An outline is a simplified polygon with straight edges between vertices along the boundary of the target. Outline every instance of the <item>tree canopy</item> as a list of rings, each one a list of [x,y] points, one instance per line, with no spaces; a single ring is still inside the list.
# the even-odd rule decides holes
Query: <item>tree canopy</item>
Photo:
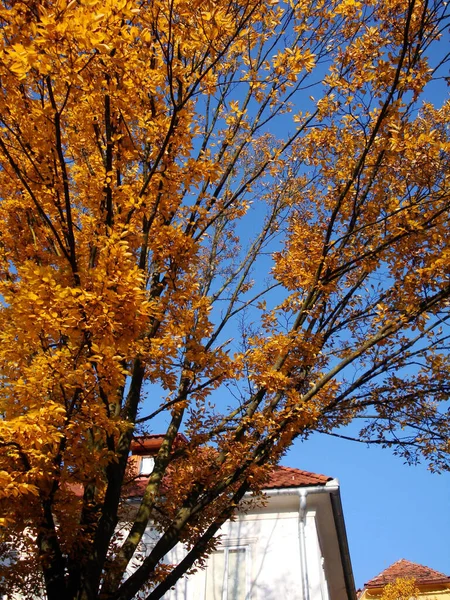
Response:
[[[412,462],[422,455],[436,471],[449,468],[449,207],[449,102],[442,100],[447,60],[448,6],[439,0],[4,0],[0,1],[0,295],[0,505],[3,545],[19,549],[23,558],[4,560],[0,572],[9,590],[19,589],[27,598],[43,587],[49,600],[129,600],[135,596],[156,600],[210,548],[213,536],[248,490],[257,490],[293,440],[318,432],[340,436],[339,428],[361,419],[360,441],[387,445]],[[125,537],[117,537],[117,524],[127,519],[121,506],[131,438],[145,430],[165,435],[139,509],[130,518]],[[159,530],[159,540],[128,580],[124,577],[150,521]],[[180,565],[165,565],[163,556],[181,540],[189,551]],[[173,443],[182,431],[190,441],[181,447]]]
[[[400,577],[385,586],[380,600],[415,600],[420,595],[420,591],[414,578],[402,578]]]

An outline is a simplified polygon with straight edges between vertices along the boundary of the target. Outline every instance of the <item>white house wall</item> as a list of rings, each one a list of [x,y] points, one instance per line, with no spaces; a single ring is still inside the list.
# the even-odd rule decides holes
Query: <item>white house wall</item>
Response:
[[[316,516],[317,514],[315,510],[310,510],[306,515],[305,533],[307,553],[306,557],[308,577],[309,594],[311,600],[316,599],[325,600],[329,600],[328,587],[326,577],[323,553],[321,548],[317,528]]]
[[[240,516],[233,522],[227,522],[220,530],[220,547],[226,548],[246,547],[249,553],[248,592],[246,600],[303,600],[299,534],[299,516],[298,509],[292,510],[293,506],[298,505],[298,499],[295,496],[276,500],[278,510],[274,513],[273,500],[270,507],[266,507],[255,513]],[[316,510],[310,510],[306,514],[305,534],[308,576],[309,600],[329,600],[316,524]],[[175,588],[165,595],[165,600],[214,600],[206,597],[206,570],[200,570],[196,573],[179,582]],[[183,548],[179,546],[172,554],[167,557],[168,562],[176,563],[183,558]]]
[[[301,569],[299,515],[300,502],[298,493],[293,490],[293,494],[269,497],[265,506],[252,507],[243,514],[239,514],[234,521],[225,523],[221,529],[218,549],[227,550],[245,547],[247,554],[247,595],[245,600],[349,600],[345,588],[337,535],[328,492],[307,495],[307,506],[304,523],[307,575],[306,579],[302,576]],[[216,600],[206,594],[206,576],[208,567],[180,580],[165,596],[163,600]],[[129,574],[137,567],[143,556],[149,553],[158,540],[159,535],[153,528],[148,528],[142,540],[141,557],[137,556],[135,565],[130,565]],[[186,554],[183,546],[179,544],[165,559],[168,564],[178,564]],[[308,592],[306,598],[301,589],[307,583]],[[145,594],[137,594],[136,599],[145,598]]]

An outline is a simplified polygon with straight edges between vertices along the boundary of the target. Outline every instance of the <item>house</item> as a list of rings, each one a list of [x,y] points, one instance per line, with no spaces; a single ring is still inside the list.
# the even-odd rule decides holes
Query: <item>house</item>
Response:
[[[164,597],[168,600],[354,600],[356,596],[346,534],[338,481],[332,478],[288,467],[275,467],[264,489],[265,503],[237,513],[235,520],[224,523],[220,531],[220,543],[208,560],[206,568],[182,580]],[[133,490],[128,493],[128,502],[138,502],[153,464],[153,458],[162,441],[162,437],[154,435],[136,439],[133,443],[131,460],[138,475],[133,484]],[[180,544],[166,559],[172,564],[183,559],[184,549]],[[143,541],[149,550],[156,540],[155,533],[149,528]]]
[[[219,532],[220,540],[215,550],[207,560],[205,569],[201,569],[181,580],[164,596],[164,600],[357,600],[355,591],[338,481],[330,477],[288,467],[275,467],[263,490],[265,503],[250,503],[244,498],[245,509],[238,511],[236,518],[225,523]],[[154,458],[164,438],[159,435],[148,435],[132,441],[129,463],[132,478],[124,493],[125,502],[131,512],[138,506],[154,464]],[[141,556],[148,553],[158,540],[158,533],[150,526],[143,536]],[[184,558],[185,548],[180,544],[166,556],[166,563],[177,564]],[[75,495],[82,495],[81,486],[71,486]],[[178,435],[175,445],[186,443],[184,436]],[[13,599],[11,595],[5,595],[2,600]]]
[[[450,577],[430,568],[404,559],[400,559],[366,583],[358,600],[376,600],[380,598],[386,585],[400,578],[405,579],[414,579],[417,587],[420,592],[418,596],[418,600],[450,600]]]

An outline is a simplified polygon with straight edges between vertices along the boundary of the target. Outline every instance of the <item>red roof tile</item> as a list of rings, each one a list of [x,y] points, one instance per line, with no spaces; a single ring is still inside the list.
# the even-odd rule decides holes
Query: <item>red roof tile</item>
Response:
[[[309,486],[316,485],[324,485],[333,478],[322,475],[309,472],[294,468],[278,466],[274,468],[270,476],[269,481],[265,484],[263,489],[283,488]]]
[[[127,498],[139,497],[143,495],[148,481],[148,475],[139,475],[139,466],[142,456],[148,455],[153,456],[157,453],[164,439],[164,435],[158,434],[147,434],[147,435],[134,438],[131,444],[131,455],[129,459],[130,474],[132,478],[124,487],[123,492],[123,496]],[[281,488],[291,488],[324,485],[333,478],[327,476],[289,467],[275,466],[272,470],[267,481],[261,489],[266,490]],[[83,493],[83,487],[79,484],[70,484],[69,487],[77,497],[81,497]],[[178,434],[174,445],[182,445],[188,442],[187,438],[182,434]]]
[[[291,488],[307,486],[324,485],[333,478],[327,476],[313,473],[294,468],[277,466],[273,468],[268,480],[262,489]],[[159,449],[164,439],[164,434],[146,434],[146,435],[134,438],[131,444],[131,450],[130,465],[133,471],[137,474],[139,471],[138,465],[141,457],[148,454],[155,455]],[[142,496],[147,482],[148,476],[142,475],[137,475],[125,488],[124,493],[126,497],[135,497]],[[187,438],[182,434],[178,434],[175,443],[180,446],[188,442]]]
[[[122,491],[124,497],[131,498],[142,497],[144,493],[148,480],[148,476],[138,476],[128,483],[126,483]]]
[[[263,487],[264,490],[283,488],[290,488],[321,485],[324,485],[333,478],[324,475],[312,473],[298,469],[287,467],[274,467],[268,481]],[[144,475],[134,478],[125,488],[125,496],[129,498],[134,497],[139,497],[143,495],[149,477]]]
[[[130,449],[133,455],[155,454],[160,448],[165,437],[164,434],[145,434],[147,435],[135,437],[131,442]],[[187,438],[182,434],[180,433],[176,435],[174,446],[176,447],[188,442]]]
[[[382,587],[398,578],[414,578],[418,585],[432,583],[450,583],[450,577],[444,574],[430,568],[401,558],[400,560],[391,565],[381,573],[365,584],[365,588]]]

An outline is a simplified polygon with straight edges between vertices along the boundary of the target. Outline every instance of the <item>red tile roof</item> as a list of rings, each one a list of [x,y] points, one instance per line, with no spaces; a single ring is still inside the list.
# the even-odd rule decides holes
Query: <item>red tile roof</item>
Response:
[[[450,583],[450,577],[430,568],[404,559],[400,559],[364,585],[366,588],[383,587],[398,578],[414,578],[418,585],[423,584],[429,584]]]
[[[283,488],[290,488],[321,485],[324,485],[333,478],[324,475],[312,473],[298,469],[287,467],[274,467],[268,481],[263,487],[264,490]],[[143,475],[135,478],[126,486],[124,495],[129,498],[142,496],[146,487],[148,476]]]
[[[308,486],[324,485],[333,478],[324,475],[312,473],[294,468],[277,466],[273,468],[268,480],[263,487],[263,489],[292,488]],[[135,437],[131,443],[131,449],[132,455],[129,460],[133,473],[139,473],[139,463],[141,456],[149,455],[154,456],[159,449],[164,439],[164,434],[146,434],[146,435]],[[142,496],[144,492],[149,475],[139,475],[133,478],[124,490],[124,495],[129,498]],[[182,445],[189,442],[183,434],[178,434],[175,441],[175,445]]]
[[[283,488],[322,485],[324,485],[333,478],[321,474],[317,474],[294,468],[278,466],[274,468],[270,476],[269,481],[265,484],[263,489]]]
[[[144,493],[148,480],[148,476],[143,476],[139,475],[131,481],[125,484],[122,490],[123,497],[128,498],[135,498],[142,497]]]
[[[164,434],[145,434],[147,435],[135,437],[131,442],[130,449],[133,455],[155,454],[160,448],[165,437]],[[188,442],[188,439],[183,434],[179,433],[175,437],[174,448]]]

